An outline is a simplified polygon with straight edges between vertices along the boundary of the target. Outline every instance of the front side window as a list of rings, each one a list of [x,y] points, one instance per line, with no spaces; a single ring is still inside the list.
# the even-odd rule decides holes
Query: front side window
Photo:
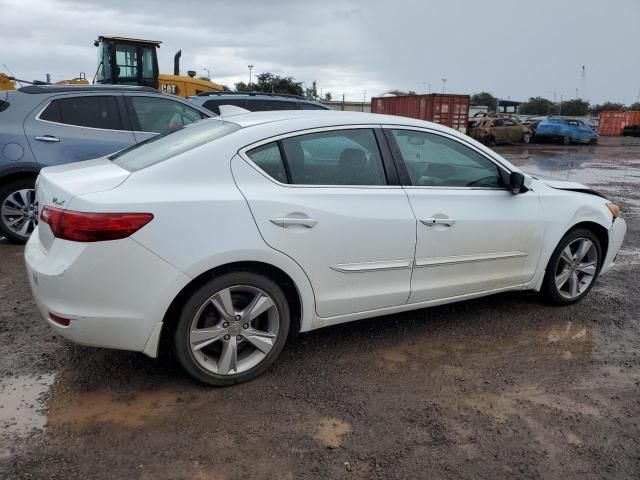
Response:
[[[204,114],[179,102],[165,98],[138,96],[130,96],[133,121],[135,131],[164,133],[178,129],[207,117]]]
[[[406,130],[391,130],[403,160],[407,168],[412,186],[456,187],[473,187],[504,188],[499,168],[496,164],[484,156],[460,142],[438,135],[425,132]]]
[[[78,96],[80,97],[54,99],[41,114],[39,119],[59,123],[84,127],[117,130],[123,129],[116,98],[112,96]]]
[[[386,179],[381,157],[373,130],[369,129],[355,129],[351,130],[338,130],[302,135],[281,140],[291,178],[290,183],[298,184],[323,185],[386,185]]]

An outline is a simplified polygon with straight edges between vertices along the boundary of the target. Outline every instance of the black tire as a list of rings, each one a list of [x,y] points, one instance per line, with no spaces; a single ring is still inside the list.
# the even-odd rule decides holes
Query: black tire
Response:
[[[533,138],[533,135],[531,134],[525,133],[527,134],[524,134],[521,141],[523,142],[521,143],[527,144],[531,143]]]
[[[24,189],[35,190],[35,178],[25,178],[12,181],[0,186],[0,209],[7,198],[16,192]],[[0,215],[0,236],[6,237],[11,243],[20,244],[26,243],[32,230],[29,230],[27,235],[25,236],[20,235],[10,229],[5,223],[4,216]]]
[[[290,327],[290,312],[287,300],[281,288],[267,277],[250,271],[241,271],[224,274],[209,281],[194,291],[184,305],[174,333],[174,351],[179,362],[185,371],[195,379],[212,386],[224,386],[241,383],[252,379],[259,375],[272,365],[283,348],[288,336]],[[192,321],[203,304],[217,292],[235,286],[247,286],[260,289],[271,297],[277,309],[279,321],[279,329],[273,346],[265,358],[252,368],[243,372],[235,374],[221,375],[204,369],[196,360],[191,350],[189,340]]]
[[[482,143],[486,146],[490,147],[495,146],[496,142],[495,143],[495,138],[491,135],[485,137],[484,138]]]
[[[571,138],[568,136],[565,136],[561,137],[561,143],[565,146],[567,146],[571,144]]]
[[[577,228],[568,232],[561,240],[551,256],[546,269],[544,278],[540,293],[543,300],[547,303],[554,305],[569,305],[577,302],[583,299],[589,292],[597,280],[603,260],[602,255],[602,249],[598,237],[590,230],[582,228]],[[586,238],[592,241],[596,248],[597,252],[597,267],[595,276],[586,289],[575,298],[571,299],[566,298],[560,294],[555,282],[556,270],[558,262],[563,250],[571,243],[580,238]]]

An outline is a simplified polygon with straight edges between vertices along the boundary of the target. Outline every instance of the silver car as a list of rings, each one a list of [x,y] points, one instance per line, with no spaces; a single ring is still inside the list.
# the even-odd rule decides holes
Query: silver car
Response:
[[[177,97],[166,95],[147,87],[119,86],[78,86],[32,85],[13,91],[0,91],[0,235],[20,244],[27,240],[37,221],[37,210],[35,202],[35,181],[40,168],[100,157],[140,142],[159,133],[165,133],[204,118],[216,116],[205,108]]]

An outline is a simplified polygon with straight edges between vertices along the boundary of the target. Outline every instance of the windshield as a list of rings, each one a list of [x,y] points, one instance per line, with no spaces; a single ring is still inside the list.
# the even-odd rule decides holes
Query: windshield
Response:
[[[208,119],[192,124],[180,129],[156,136],[138,144],[111,155],[107,157],[117,165],[132,172],[148,167],[213,141],[241,129],[237,124],[216,119]]]

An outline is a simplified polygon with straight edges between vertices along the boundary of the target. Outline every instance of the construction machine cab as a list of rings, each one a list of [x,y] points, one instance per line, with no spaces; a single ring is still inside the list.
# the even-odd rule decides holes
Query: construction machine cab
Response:
[[[146,86],[158,89],[159,83],[159,71],[156,50],[162,42],[158,41],[127,38],[123,37],[99,36],[94,45],[99,48],[98,61],[95,82],[102,84],[117,84]]]

